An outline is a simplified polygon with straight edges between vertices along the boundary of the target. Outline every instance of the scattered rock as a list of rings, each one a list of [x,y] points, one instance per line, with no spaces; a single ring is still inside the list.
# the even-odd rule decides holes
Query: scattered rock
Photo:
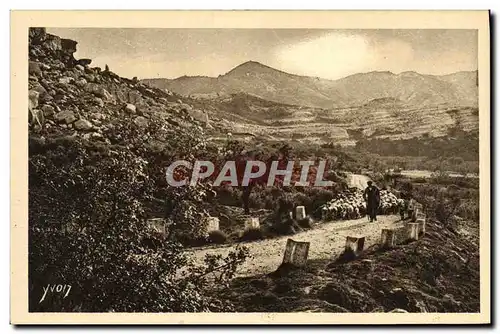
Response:
[[[60,112],[55,115],[55,120],[60,122],[64,122],[67,124],[73,123],[77,119],[73,112],[74,111],[66,110]]]
[[[148,125],[148,120],[146,118],[142,116],[139,116],[135,118],[134,121],[135,124],[140,127],[147,127]]]
[[[136,113],[136,106],[132,104],[128,103],[125,107],[125,111],[129,113],[134,114]]]
[[[83,77],[85,78],[87,82],[94,82],[95,80],[95,76],[92,74],[85,74]]]
[[[40,76],[42,75],[42,71],[41,68],[40,63],[32,61],[29,61],[29,74],[32,75],[36,76]]]
[[[97,96],[98,97],[102,98],[105,100],[113,100],[113,96],[103,87],[100,85],[96,83],[87,83],[89,84],[85,85],[84,90]]]
[[[40,109],[32,109],[29,114],[29,124],[35,124],[35,126],[40,127],[41,127],[45,120],[44,121],[44,116]]]
[[[34,90],[30,90],[29,93],[29,109],[30,111],[38,107],[38,101],[40,93],[39,92]]]
[[[87,83],[87,82],[84,78],[81,78],[75,83],[78,87],[83,88]]]
[[[95,99],[96,104],[100,107],[102,108],[105,105],[103,100],[101,98],[97,97]]]
[[[43,85],[37,84],[33,86],[32,90],[36,91],[40,94],[38,95],[43,99],[44,96],[47,95],[47,90],[42,86]]]
[[[84,66],[83,66],[79,64],[78,63],[75,67],[75,69],[77,69],[79,71],[84,72],[85,70]]]
[[[44,28],[30,28],[29,31],[29,43],[33,45],[37,45],[41,43],[45,40],[46,36],[46,29]]]
[[[88,130],[92,129],[93,126],[92,123],[84,119],[80,119],[74,123],[74,127],[78,130]]]
[[[61,84],[69,84],[74,81],[74,79],[70,77],[63,77],[59,78],[58,82]]]
[[[45,117],[49,117],[54,115],[55,113],[55,108],[53,106],[49,105],[43,105],[41,109],[42,110]]]
[[[50,35],[50,38],[46,38],[44,41],[44,46],[49,50],[53,51],[57,51],[62,50],[61,39],[60,37],[46,34],[48,35],[45,36],[49,37]]]
[[[189,112],[193,110],[192,106],[183,103],[183,105],[182,103],[180,107],[182,112],[183,111]]]

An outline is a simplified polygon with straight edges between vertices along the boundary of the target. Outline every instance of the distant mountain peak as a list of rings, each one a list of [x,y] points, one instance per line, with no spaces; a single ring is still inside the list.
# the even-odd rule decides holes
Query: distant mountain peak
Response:
[[[232,73],[236,71],[246,70],[250,71],[254,71],[260,69],[271,69],[271,67],[265,65],[259,62],[251,60],[249,60],[237,66],[230,70],[227,74]]]

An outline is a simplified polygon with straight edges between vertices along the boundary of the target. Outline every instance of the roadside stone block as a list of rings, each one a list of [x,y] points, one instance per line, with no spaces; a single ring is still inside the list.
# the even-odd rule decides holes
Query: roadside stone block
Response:
[[[304,206],[297,206],[296,209],[295,214],[296,220],[302,220],[306,218],[306,211]]]
[[[411,240],[418,240],[419,236],[419,223],[409,223],[407,224],[408,238],[406,239]]]
[[[363,236],[347,236],[346,239],[345,251],[346,253],[351,251],[355,254],[358,254],[363,251],[365,242],[365,237]]]
[[[426,218],[418,218],[416,222],[419,226],[419,234],[423,235],[424,233],[425,235],[426,225]]]
[[[164,218],[153,218],[147,220],[147,226],[150,231],[158,235],[165,237],[168,235],[169,231],[167,225],[167,224]]]
[[[209,232],[219,230],[219,218],[215,217],[208,217],[207,220],[207,232]]]
[[[255,229],[260,227],[259,217],[250,217],[245,220],[245,231],[251,229]]]
[[[417,208],[416,208],[412,211],[411,220],[413,222],[415,222],[419,213],[422,212]]]
[[[397,245],[405,243],[408,239],[408,232],[407,227],[406,225],[398,227],[394,228],[393,227],[394,235],[394,244]]]
[[[380,243],[381,247],[386,248],[391,248],[395,246],[396,244],[396,237],[395,230],[393,229],[382,229],[381,236],[381,241]]]
[[[299,242],[292,239],[288,239],[287,241],[282,264],[290,264],[299,267],[303,267],[306,265],[307,261],[310,244],[310,242]]]

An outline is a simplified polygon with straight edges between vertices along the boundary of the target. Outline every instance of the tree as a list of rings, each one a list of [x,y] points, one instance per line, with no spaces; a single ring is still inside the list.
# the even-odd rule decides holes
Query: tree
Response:
[[[139,155],[120,146],[100,147],[73,139],[53,142],[47,145],[32,145],[30,149],[29,192],[29,257],[30,311],[139,312],[189,312],[206,311],[225,306],[216,304],[203,288],[208,274],[217,271],[221,280],[231,278],[236,268],[247,256],[247,249],[239,249],[225,258],[208,258],[205,266],[193,266],[179,242],[154,235],[148,227],[145,210],[153,192],[155,184],[146,171],[147,161]],[[182,215],[184,224],[191,225],[193,230],[199,224],[197,206],[193,205],[188,214],[183,210],[174,210],[167,219],[176,220]],[[66,284],[72,287],[67,299],[55,295],[40,302],[44,287],[52,284]],[[173,199],[174,203],[189,198],[194,202],[200,189],[193,188],[195,194],[183,193]],[[178,275],[181,268],[190,268],[189,275]]]

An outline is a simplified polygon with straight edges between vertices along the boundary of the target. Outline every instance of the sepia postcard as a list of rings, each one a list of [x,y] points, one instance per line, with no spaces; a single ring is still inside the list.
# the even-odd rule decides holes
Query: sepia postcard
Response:
[[[491,324],[490,165],[490,14],[484,11],[11,11],[11,324]]]

